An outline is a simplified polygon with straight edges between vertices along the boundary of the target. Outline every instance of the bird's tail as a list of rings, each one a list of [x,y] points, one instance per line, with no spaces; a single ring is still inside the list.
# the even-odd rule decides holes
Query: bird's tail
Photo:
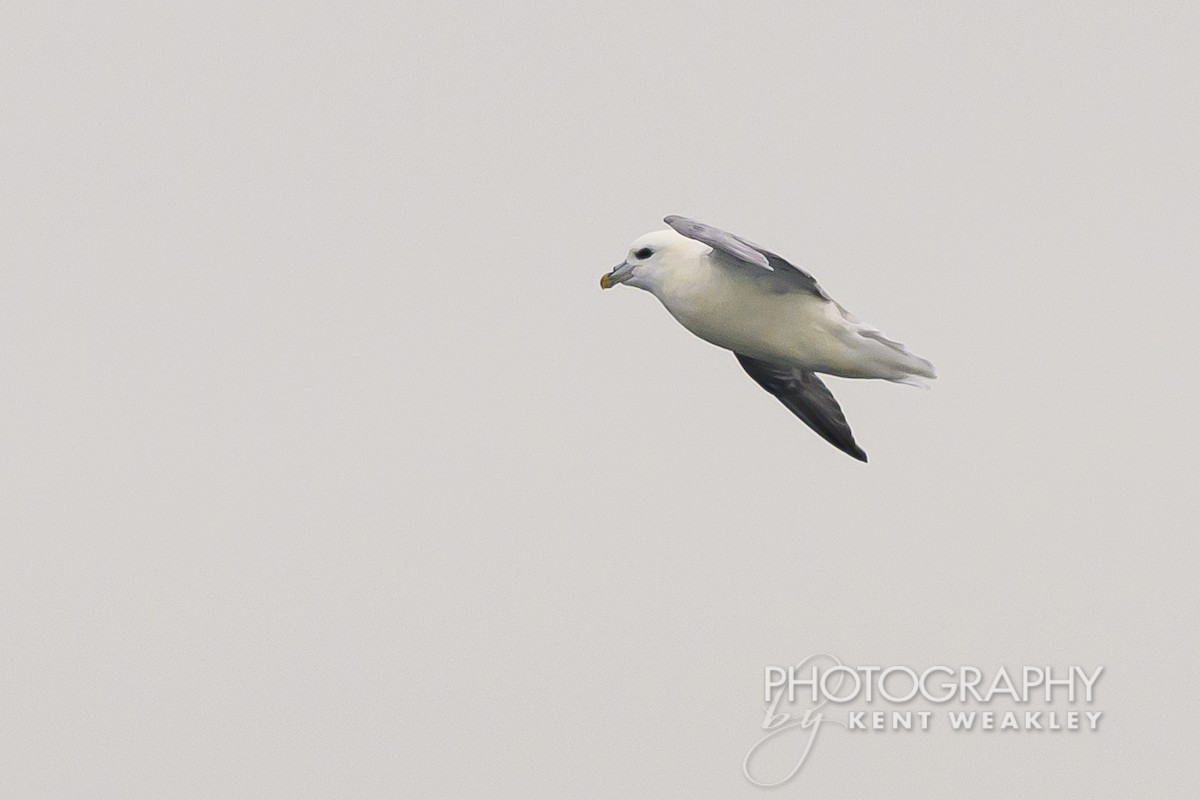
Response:
[[[909,351],[900,343],[888,339],[879,331],[862,325],[858,331],[859,335],[870,341],[870,348],[873,359],[880,372],[878,377],[894,382],[929,389],[929,382],[937,377],[934,365],[929,361]]]

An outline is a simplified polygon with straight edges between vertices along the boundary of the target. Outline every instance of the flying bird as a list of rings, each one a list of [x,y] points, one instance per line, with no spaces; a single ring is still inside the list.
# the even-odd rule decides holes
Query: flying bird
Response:
[[[688,218],[672,215],[663,219],[671,229],[648,233],[634,241],[624,261],[600,278],[601,288],[607,289],[622,283],[651,292],[688,331],[719,347],[732,351],[750,377],[829,443],[858,460],[867,461],[866,453],[857,445],[840,406],[816,373],[848,378],[878,379],[919,386],[936,377],[933,365],[852,316],[819,286],[813,276],[772,252],[741,237]]]

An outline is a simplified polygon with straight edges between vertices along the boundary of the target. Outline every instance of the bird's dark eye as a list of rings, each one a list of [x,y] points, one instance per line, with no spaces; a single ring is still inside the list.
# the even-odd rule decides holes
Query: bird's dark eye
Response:
[[[649,248],[641,248],[634,253],[635,257],[640,260],[646,259],[652,256],[654,251]]]

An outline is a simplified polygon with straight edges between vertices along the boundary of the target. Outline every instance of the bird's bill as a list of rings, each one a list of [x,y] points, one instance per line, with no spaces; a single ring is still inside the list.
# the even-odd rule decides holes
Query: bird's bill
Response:
[[[624,261],[609,272],[603,275],[600,280],[601,289],[608,289],[618,284],[628,281],[633,276],[633,267]]]

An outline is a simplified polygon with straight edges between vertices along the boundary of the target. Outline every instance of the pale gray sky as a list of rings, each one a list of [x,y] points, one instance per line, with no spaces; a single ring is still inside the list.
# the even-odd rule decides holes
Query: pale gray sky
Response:
[[[1194,796],[1197,508],[1195,333],[1200,211],[1198,13],[1192,4],[632,4],[137,4],[30,4],[8,11],[0,38],[0,263],[0,528],[0,795],[7,797],[608,798]],[[690,337],[644,292],[598,290],[597,278],[666,213],[688,214],[761,242],[811,271],[840,302],[939,366],[932,392],[873,382],[830,381],[872,463],[860,465],[826,445],[745,377],[731,356]],[[741,757],[758,736],[762,670],[823,650],[852,663],[1105,665],[1098,691],[1106,725],[1098,735],[824,736],[795,785],[767,794],[741,777]]]

